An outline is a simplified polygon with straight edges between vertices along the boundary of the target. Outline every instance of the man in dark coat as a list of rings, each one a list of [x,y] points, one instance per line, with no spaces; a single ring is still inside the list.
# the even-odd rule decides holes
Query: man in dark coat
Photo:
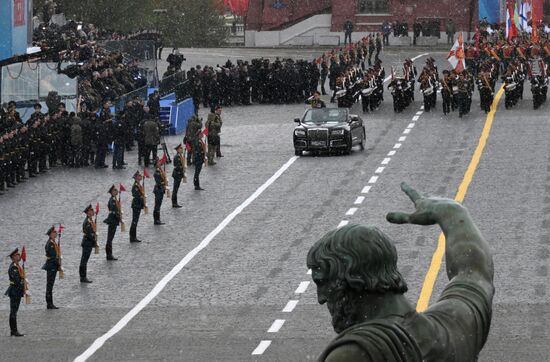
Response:
[[[82,248],[82,253],[80,265],[79,269],[80,281],[82,283],[92,283],[92,281],[87,278],[87,264],[89,259],[91,255],[92,250],[97,246],[97,231],[96,224],[93,218],[95,212],[90,204],[84,211],[86,215],[82,228],[83,232],[83,239],[81,244]]]
[[[174,182],[172,194],[172,208],[179,208],[183,207],[178,204],[177,195],[180,185],[182,181],[186,182],[186,178],[185,173],[187,167],[182,144],[180,144],[174,149],[178,152],[174,158],[174,167],[172,175]]]
[[[352,21],[348,18],[344,24],[343,28],[345,35],[344,45],[346,45],[349,38],[349,44],[351,44],[352,40],[351,41],[351,36],[354,29],[354,26]]]
[[[46,234],[49,238],[45,246],[46,261],[42,268],[44,270],[47,272],[47,278],[46,293],[45,297],[47,305],[47,309],[58,309],[53,302],[53,289],[55,281],[57,274],[61,267],[61,260],[60,249],[59,245],[56,240],[57,232],[53,225],[47,232]]]
[[[139,220],[141,212],[145,207],[145,194],[143,185],[141,184],[142,176],[138,170],[133,176],[134,180],[134,184],[132,188],[132,194],[133,198],[131,206],[132,208],[132,221],[130,231],[130,243],[141,242],[141,240],[137,239],[137,227]]]
[[[25,294],[24,275],[24,271],[19,264],[21,257],[17,248],[8,256],[12,259],[8,272],[10,283],[10,285],[5,294],[10,298],[10,312],[9,321],[11,333],[11,336],[20,337],[25,335],[20,333],[19,333],[17,325],[17,313],[20,305],[21,299]]]
[[[151,158],[156,159],[157,157],[157,148],[160,143],[160,132],[159,128],[158,123],[152,116],[144,116],[144,120],[142,128],[143,135],[144,139],[145,149],[144,163],[145,167],[149,166]]]
[[[109,192],[111,196],[108,202],[108,209],[109,213],[107,217],[103,222],[108,225],[108,232],[106,246],[105,245],[106,252],[106,256],[107,260],[114,261],[119,260],[113,256],[112,243],[117,230],[118,225],[120,224],[121,218],[121,207],[119,199],[117,199],[118,191],[114,184],[110,187]]]

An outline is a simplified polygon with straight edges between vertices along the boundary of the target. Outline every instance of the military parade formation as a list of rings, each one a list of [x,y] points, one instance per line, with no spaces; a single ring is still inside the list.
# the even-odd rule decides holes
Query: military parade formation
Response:
[[[325,87],[327,80],[331,92],[329,101],[347,109],[360,102],[363,113],[377,112],[384,99],[384,82],[389,80],[388,86],[393,98],[393,108],[396,113],[402,112],[414,101],[416,82],[423,98],[424,111],[428,112],[437,108],[437,94],[441,94],[443,114],[447,115],[456,110],[460,118],[471,111],[473,89],[478,88],[481,108],[487,114],[491,109],[499,76],[503,82],[506,108],[511,108],[523,98],[525,80],[530,80],[535,110],[545,102],[549,80],[550,42],[546,39],[534,41],[524,37],[507,42],[486,37],[464,47],[465,68],[445,70],[440,74],[434,58],[429,57],[419,73],[412,59],[406,59],[400,69],[392,68],[388,79],[379,55],[382,48],[380,35],[373,35],[353,44],[326,52],[313,61],[287,59],[240,61],[235,65],[229,60],[223,67],[195,67],[187,72],[196,112],[201,104],[211,110],[205,123],[196,113],[189,119],[183,142],[175,148],[175,155],[171,163],[165,148],[160,158],[158,152],[164,130],[160,123],[160,95],[155,91],[147,101],[137,97],[127,102],[124,110],[116,114],[111,114],[111,99],[106,100],[100,110],[84,100],[76,113],[67,111],[64,103],[50,99],[47,113],[42,113],[39,102],[34,107],[34,112],[26,123],[22,122],[14,101],[0,108],[0,195],[20,183],[61,166],[76,168],[92,166],[98,169],[107,168],[106,156],[112,146],[112,169],[125,169],[124,153],[138,147],[138,164],[144,166],[143,172],[136,171],[133,177],[131,210],[132,214],[129,236],[130,243],[140,243],[137,230],[141,215],[149,213],[145,180],[150,178],[148,167],[153,166],[153,225],[162,225],[161,208],[164,198],[169,198],[173,209],[182,208],[178,201],[178,192],[182,183],[186,183],[188,164],[194,167],[193,188],[201,192],[200,175],[203,165],[214,166],[217,158],[223,157],[221,150],[222,106],[274,103],[285,104],[305,101],[314,108],[327,107],[321,96],[327,94]],[[61,242],[63,226],[48,228],[45,249],[46,261],[42,268],[47,274],[45,301],[47,309],[58,309],[53,300],[53,291],[56,278],[64,278]],[[17,314],[22,298],[30,301],[24,266],[25,254],[16,249],[9,256],[12,262],[9,268],[10,328],[12,336],[22,336],[17,326]],[[95,208],[89,204],[84,210],[82,249],[79,273],[80,283],[92,283],[87,271],[91,255],[101,253],[98,236],[100,206],[98,202]],[[108,188],[107,216],[103,221],[107,226],[107,239],[104,246],[107,261],[116,261],[114,243],[118,229],[126,233],[120,193],[127,191],[121,182]],[[169,163],[173,164],[171,187],[166,167]],[[178,71],[181,64],[171,65],[169,72]]]

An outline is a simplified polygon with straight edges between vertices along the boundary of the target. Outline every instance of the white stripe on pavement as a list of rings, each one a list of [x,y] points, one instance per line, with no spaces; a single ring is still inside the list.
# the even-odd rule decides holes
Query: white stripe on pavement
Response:
[[[369,192],[372,186],[366,186],[362,189],[361,193],[365,194]]]
[[[337,228],[340,228],[347,225],[350,222],[346,220],[342,220],[338,225]]]
[[[276,319],[268,330],[267,332],[270,333],[277,333],[281,328],[285,322],[285,320],[283,319]]]
[[[239,214],[258,197],[286,171],[299,157],[295,156],[287,161],[281,168],[230,214],[193,249],[167,274],[163,277],[147,295],[135,306],[116,324],[106,333],[94,341],[92,345],[74,360],[76,362],[84,362],[103,346],[105,342],[119,332],[138,314],[156,297],[177,274],[203,249],[207,247],[212,240]]]
[[[256,348],[252,353],[252,355],[262,355],[269,346],[271,344],[271,340],[262,340]]]
[[[309,281],[304,281],[302,282],[301,282],[295,292],[295,294],[300,294],[304,293],[307,289],[310,283]]]
[[[357,198],[354,203],[356,205],[362,204],[365,199],[365,197],[364,196],[361,196],[357,197]]]
[[[298,303],[298,300],[289,300],[286,305],[283,309],[282,312],[288,313],[292,312]]]
[[[346,212],[346,216],[351,216],[355,214],[355,212],[359,209],[357,208],[353,207],[355,208],[351,208]]]

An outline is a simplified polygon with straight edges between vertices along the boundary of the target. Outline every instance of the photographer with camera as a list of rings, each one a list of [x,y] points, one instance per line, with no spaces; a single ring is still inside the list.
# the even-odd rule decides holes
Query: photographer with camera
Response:
[[[183,61],[187,61],[183,54],[181,54],[178,48],[173,48],[172,52],[166,59],[170,66],[177,72],[181,70],[181,68]]]

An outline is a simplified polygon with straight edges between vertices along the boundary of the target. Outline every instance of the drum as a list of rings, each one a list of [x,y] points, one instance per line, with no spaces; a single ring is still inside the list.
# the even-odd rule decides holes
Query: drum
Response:
[[[509,83],[511,84],[507,84],[505,88],[506,88],[507,91],[511,91],[515,90],[516,86],[517,88],[517,83]]]
[[[361,91],[362,95],[367,96],[371,95],[373,93],[376,88],[366,88]]]
[[[458,86],[453,86],[452,89],[453,94],[457,94],[459,91],[459,90]]]
[[[341,91],[337,91],[336,94],[336,98],[340,98],[345,96],[347,93],[347,91],[345,90],[339,90]]]
[[[422,91],[425,96],[429,96],[429,95],[433,94],[434,91],[433,88],[429,87],[431,88],[427,88]]]

